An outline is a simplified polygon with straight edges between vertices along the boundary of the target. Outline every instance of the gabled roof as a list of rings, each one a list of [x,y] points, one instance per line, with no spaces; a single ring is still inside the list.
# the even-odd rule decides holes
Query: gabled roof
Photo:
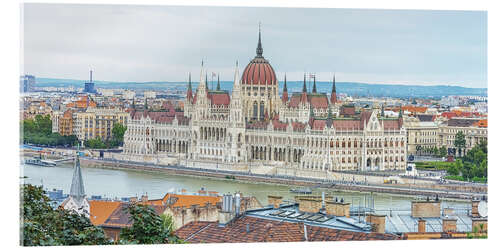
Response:
[[[119,228],[130,227],[133,223],[128,212],[128,207],[131,205],[128,203],[120,203],[120,205],[115,208],[115,209],[109,216],[101,226],[104,227]],[[161,206],[151,205],[151,206],[155,211],[155,213],[159,215],[162,214],[166,207],[165,206]]]
[[[211,105],[215,105],[220,106],[220,105],[227,106],[230,104],[230,97],[228,92],[226,91],[209,91],[208,93],[208,97],[211,102]]]
[[[322,93],[307,93],[307,102],[311,104],[314,108],[319,109],[324,109],[328,108],[329,103],[328,102],[328,97],[326,94]],[[289,107],[295,108],[299,106],[301,99],[301,97],[302,93],[294,93],[291,98],[290,100]]]
[[[273,220],[246,215],[235,219],[232,223],[228,224],[224,227],[219,227],[217,222],[191,222],[178,229],[175,234],[182,239],[191,243],[232,243],[255,242],[293,242],[306,241],[304,231],[304,224],[302,223]],[[316,226],[306,225],[307,237],[307,241],[333,241],[356,240],[393,240],[400,239],[400,237],[390,234],[356,232]]]
[[[113,212],[122,202],[118,201],[96,200],[91,200],[89,201],[90,209],[90,219],[93,225],[100,225],[104,223],[109,217]]]

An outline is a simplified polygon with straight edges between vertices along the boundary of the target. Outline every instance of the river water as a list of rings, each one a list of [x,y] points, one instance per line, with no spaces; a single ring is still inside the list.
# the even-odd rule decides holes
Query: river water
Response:
[[[147,172],[131,170],[104,169],[88,167],[83,164],[81,166],[85,190],[88,197],[92,195],[100,195],[106,198],[115,198],[139,196],[146,193],[150,199],[162,198],[168,192],[174,192],[184,188],[189,192],[197,192],[202,186],[206,190],[222,193],[241,191],[244,196],[255,196],[263,205],[267,205],[267,195],[278,195],[283,196],[285,200],[292,200],[295,194],[288,192],[292,186],[264,183],[253,183],[230,180],[201,177],[175,175],[157,172]],[[71,163],[61,163],[55,167],[43,167],[31,165],[22,165],[20,176],[28,177],[21,179],[21,183],[27,183],[37,185],[43,184],[44,188],[51,189],[62,189],[65,193],[69,193],[73,172],[73,167]],[[410,210],[410,202],[414,197],[387,194],[373,193],[374,206],[376,210],[382,212],[390,210]],[[331,189],[314,189],[313,194],[319,195],[324,191],[327,195],[342,198],[356,206],[365,204],[365,196],[368,201],[371,195],[370,193],[349,192]],[[466,207],[469,202],[459,201],[443,201],[442,207]]]

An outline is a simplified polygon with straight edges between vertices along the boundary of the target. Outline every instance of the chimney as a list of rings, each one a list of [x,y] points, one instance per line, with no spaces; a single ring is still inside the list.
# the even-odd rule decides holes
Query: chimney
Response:
[[[425,233],[426,231],[426,221],[424,219],[420,218],[418,221],[418,232],[421,233]]]
[[[426,200],[415,200],[411,202],[411,216],[415,218],[422,217],[420,218],[425,218],[440,217],[441,215],[441,201],[439,200],[432,200],[428,199]]]
[[[385,233],[385,221],[386,217],[385,215],[369,214],[368,214],[366,218],[366,222],[372,224],[372,231],[378,233]]]
[[[472,205],[471,216],[475,218],[480,217],[478,210],[478,206],[480,202],[479,200],[472,200]]]
[[[299,211],[304,212],[314,213],[318,213],[320,211],[322,200],[321,202],[321,198],[315,197],[302,197],[300,198],[299,199]]]
[[[307,228],[306,224],[304,222],[303,226],[304,224],[304,237],[305,241],[308,241]]]
[[[223,196],[222,206],[221,209],[218,214],[218,221],[219,227],[224,227],[233,220],[235,214],[234,211],[234,204],[233,197],[231,194],[227,194]]]
[[[457,218],[453,217],[444,217],[442,220],[443,233],[444,232],[456,232],[457,230]]]
[[[279,207],[282,202],[282,198],[283,198],[282,196],[278,196],[268,195],[268,204],[273,206],[275,208],[279,208]]]
[[[340,201],[326,201],[325,204],[325,209],[327,214],[330,215],[342,217],[350,217],[350,210],[349,212],[350,207],[350,203],[346,203],[342,198]],[[385,216],[384,218],[384,225],[385,223]]]
[[[487,231],[487,227],[488,223],[487,218],[472,218],[472,232],[474,232],[474,228],[477,228],[477,232],[482,233],[488,232]]]

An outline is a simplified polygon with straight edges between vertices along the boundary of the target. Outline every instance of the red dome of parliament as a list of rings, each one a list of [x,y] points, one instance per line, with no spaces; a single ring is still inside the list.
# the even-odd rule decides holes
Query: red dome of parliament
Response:
[[[242,84],[254,84],[269,85],[273,85],[277,84],[276,75],[273,68],[269,63],[262,55],[263,51],[261,43],[261,39],[260,30],[259,31],[259,36],[258,45],[256,50],[257,54],[255,58],[251,60],[249,64],[248,64],[243,72],[241,80]]]

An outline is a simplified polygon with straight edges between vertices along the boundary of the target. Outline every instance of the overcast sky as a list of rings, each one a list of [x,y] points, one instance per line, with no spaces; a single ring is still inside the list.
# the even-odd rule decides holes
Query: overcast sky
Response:
[[[24,4],[24,72],[40,77],[87,79],[89,67],[94,70],[94,79],[109,81],[185,81],[191,71],[195,80],[199,80],[200,64],[204,59],[208,72],[220,72],[222,80],[233,80],[235,61],[239,60],[240,73],[255,54],[258,36],[258,23],[262,21],[262,39],[264,54],[275,70],[280,82],[285,72],[288,80],[301,80],[304,72],[315,72],[319,81],[331,80],[334,71],[338,82],[348,81],[374,83],[397,83],[427,85],[444,84],[472,87],[487,87],[487,12],[469,11],[425,11],[329,9],[200,7],[109,5],[35,4]]]

